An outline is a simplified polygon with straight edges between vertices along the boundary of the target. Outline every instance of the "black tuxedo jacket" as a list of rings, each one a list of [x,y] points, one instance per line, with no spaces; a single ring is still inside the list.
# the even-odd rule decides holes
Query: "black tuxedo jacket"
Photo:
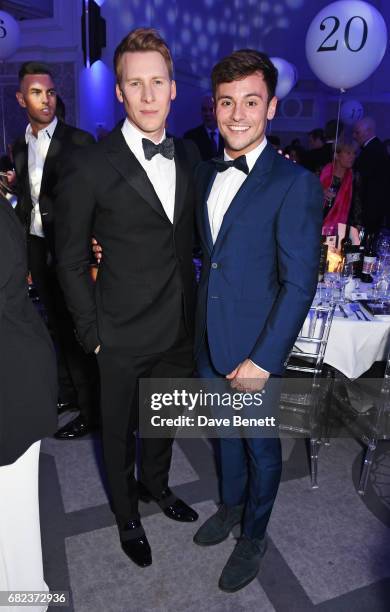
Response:
[[[334,153],[333,143],[325,143],[321,148],[310,150],[305,153],[304,157],[304,161],[303,165],[308,169],[313,172],[319,175],[324,166],[329,163],[333,161]]]
[[[355,169],[359,172],[361,179],[361,194],[363,213],[363,224],[368,231],[378,231],[382,227],[389,224],[390,220],[388,211],[389,203],[390,177],[390,161],[383,144],[379,139],[375,137],[361,151],[355,162]]]
[[[46,327],[28,297],[26,281],[27,270],[25,233],[14,211],[6,199],[0,196],[0,239],[1,249],[0,272],[0,370],[1,374],[0,395],[0,466],[12,463],[16,460],[35,442],[46,436],[53,434],[57,427],[56,405],[57,401],[55,352]]]
[[[118,125],[102,142],[76,154],[65,168],[57,190],[55,223],[58,264],[58,276],[82,343],[86,351],[93,351],[100,343],[103,348],[126,348],[138,356],[161,352],[169,348],[175,341],[184,309],[187,328],[191,333],[193,326],[194,286],[192,252],[195,190],[192,180],[192,170],[200,158],[193,143],[175,139],[176,184],[174,222],[170,222],[144,170],[130,150]],[[104,254],[95,286],[90,282],[89,269],[90,242],[92,234],[102,246]]]
[[[89,133],[67,125],[59,120],[52,137],[44,165],[40,192],[39,203],[43,227],[49,250],[54,254],[54,205],[54,191],[61,169],[65,162],[74,151],[94,142],[94,138]],[[28,169],[28,147],[23,135],[14,145],[13,150],[18,189],[18,204],[15,210],[29,234],[32,206]]]
[[[205,161],[209,160],[216,155],[213,149],[213,146],[206,129],[203,124],[195,128],[188,131],[184,134],[184,138],[187,139],[192,140],[197,146],[201,155],[202,160]],[[220,155],[224,152],[224,143],[223,139],[221,135],[219,135],[219,145],[217,154]]]

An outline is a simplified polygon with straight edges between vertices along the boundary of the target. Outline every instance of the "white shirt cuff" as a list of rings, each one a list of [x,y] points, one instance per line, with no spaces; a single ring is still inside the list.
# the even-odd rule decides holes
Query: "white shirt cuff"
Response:
[[[270,374],[270,372],[264,369],[255,363],[250,359],[248,360],[258,369],[267,374]]]

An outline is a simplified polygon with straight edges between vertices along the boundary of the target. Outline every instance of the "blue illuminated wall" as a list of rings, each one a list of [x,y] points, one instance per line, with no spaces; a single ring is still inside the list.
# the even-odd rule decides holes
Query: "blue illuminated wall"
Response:
[[[95,64],[89,71],[84,68],[81,47],[80,23],[83,0],[53,0],[55,9],[53,20],[28,20],[21,22],[22,35],[21,48],[6,63],[12,62],[16,65],[28,59],[44,60],[58,67],[65,65],[75,68],[72,76],[60,86],[60,93],[66,99],[69,110],[69,120],[96,134],[98,124],[110,130],[123,115],[123,108],[115,99],[112,58],[116,45],[129,30],[141,26],[152,26],[159,30],[171,47],[175,62],[178,97],[173,104],[169,122],[169,130],[178,135],[200,122],[199,106],[202,93],[209,89],[209,76],[211,68],[217,60],[234,49],[252,46],[265,51],[271,55],[283,57],[297,66],[299,78],[298,83],[289,96],[279,104],[278,114],[272,125],[273,131],[303,133],[324,123],[329,117],[334,116],[337,99],[336,92],[320,83],[309,68],[305,55],[305,37],[310,22],[320,9],[329,4],[331,0],[97,0],[107,24],[107,48],[103,50],[102,61]],[[359,100],[367,112],[376,116],[382,137],[390,136],[389,112],[390,96],[390,55],[387,51],[382,63],[375,73],[362,84],[349,92],[350,96]],[[390,0],[369,0],[384,15],[390,33]],[[4,78],[4,82],[10,92],[9,104],[15,106],[13,95],[15,84],[11,84]]]
[[[292,117],[290,124],[296,124],[298,131],[306,131],[326,120],[329,112],[333,112],[335,92],[320,83],[310,70],[305,56],[304,43],[307,29],[315,14],[323,7],[329,4],[329,0],[171,0],[100,0],[103,15],[107,22],[107,47],[102,58],[110,68],[114,49],[122,37],[131,29],[142,26],[151,26],[158,29],[170,45],[174,57],[178,94],[169,119],[169,129],[177,135],[200,121],[199,107],[202,92],[209,89],[209,75],[212,67],[219,58],[237,48],[254,47],[275,56],[281,56],[295,64],[298,68],[299,82],[291,96],[303,97],[303,108],[309,108],[308,98],[312,98],[313,113],[310,119]],[[390,61],[388,55],[375,74],[363,84],[353,89],[353,97],[377,99],[379,106],[375,110],[384,122],[388,121],[384,102],[390,101]],[[370,0],[381,12],[390,26],[390,3],[386,0]],[[121,106],[113,100],[113,122],[118,120],[123,114]],[[274,125],[289,129],[289,121],[279,116]],[[390,124],[388,130],[390,136]]]

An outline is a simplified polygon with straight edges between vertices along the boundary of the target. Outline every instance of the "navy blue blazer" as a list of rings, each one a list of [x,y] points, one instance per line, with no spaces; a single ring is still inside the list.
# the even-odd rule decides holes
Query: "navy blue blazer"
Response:
[[[199,289],[196,319],[195,356],[199,353],[206,330],[213,366],[222,374],[227,374],[246,358],[250,358],[261,367],[274,374],[283,374],[286,360],[311,305],[316,290],[319,263],[323,192],[319,180],[310,172],[279,155],[268,143],[252,170],[237,193],[225,215],[216,241],[213,247],[208,217],[207,200],[216,174],[213,162],[204,162],[198,167],[197,181],[200,198],[197,210],[197,221],[204,257]]]

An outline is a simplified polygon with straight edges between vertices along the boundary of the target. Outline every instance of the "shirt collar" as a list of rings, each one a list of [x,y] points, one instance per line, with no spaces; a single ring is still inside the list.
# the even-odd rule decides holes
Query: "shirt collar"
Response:
[[[374,136],[370,138],[366,141],[364,143],[362,146],[362,148],[365,148],[369,142],[370,142],[377,136]]]
[[[267,140],[265,136],[263,141],[254,149],[245,155],[248,167],[250,172],[253,168],[257,160],[261,154],[264,150],[267,144]],[[226,150],[224,152],[224,159],[229,161],[233,159],[227,155]]]
[[[148,137],[139,130],[126,118],[122,126],[122,132],[127,144],[136,157],[145,159],[144,154],[142,143],[142,139]],[[159,141],[154,144],[158,144],[165,139],[166,135],[165,128],[163,134]]]
[[[49,138],[50,141],[52,137],[58,122],[58,118],[55,116],[51,123],[47,126],[38,131],[38,138]],[[36,142],[37,138],[33,134],[31,124],[29,123],[26,129],[25,138],[27,145],[33,137]]]

